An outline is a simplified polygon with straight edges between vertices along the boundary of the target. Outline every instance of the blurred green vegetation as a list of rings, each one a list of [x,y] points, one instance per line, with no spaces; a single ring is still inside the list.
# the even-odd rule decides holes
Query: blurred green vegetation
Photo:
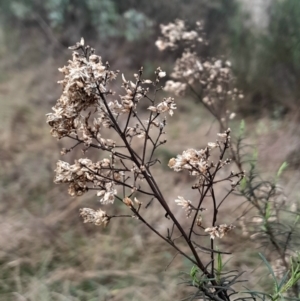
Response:
[[[247,99],[240,105],[244,113],[249,115],[252,114],[261,116],[266,113],[277,119],[288,113],[298,113],[300,90],[300,17],[300,1],[296,0],[273,0],[269,10],[269,24],[266,29],[260,31],[245,25],[245,20],[243,15],[236,15],[232,23],[232,33],[230,36],[230,55],[233,61],[238,81],[245,92]]]
[[[224,33],[226,28],[223,24],[234,14],[236,5],[234,1],[230,0],[225,3],[219,0],[209,1],[205,0],[195,1],[190,0],[186,1],[181,0],[167,1],[125,0],[121,1],[115,0],[89,0],[85,1],[75,0],[51,0],[47,1],[35,0],[16,0],[12,1],[0,0],[2,25],[10,27],[21,26],[33,26],[37,19],[41,18],[52,29],[58,34],[62,34],[72,26],[78,32],[96,38],[104,39],[108,37],[125,37],[129,40],[133,40],[145,37],[145,32],[153,25],[173,21],[177,18],[181,18],[191,22],[194,22],[200,19],[208,20],[208,28],[213,31],[217,28],[219,32]]]
[[[300,0],[273,0],[269,9],[269,26],[263,29],[252,26],[251,17],[236,0],[207,0],[189,1],[178,0],[170,1],[122,0],[89,0],[85,1],[73,0],[16,0],[12,1],[0,0],[0,12],[2,31],[0,53],[5,56],[5,50],[14,51],[25,57],[30,61],[37,57],[39,52],[43,55],[57,55],[57,50],[73,44],[83,36],[89,41],[100,45],[101,54],[111,61],[122,61],[129,69],[138,67],[142,64],[151,65],[168,64],[175,60],[175,54],[161,54],[155,49],[154,41],[159,34],[159,24],[170,22],[179,17],[191,24],[198,20],[203,20],[210,43],[205,54],[209,56],[226,55],[232,61],[240,88],[244,90],[247,97],[239,104],[240,111],[244,114],[268,114],[275,118],[281,118],[285,113],[298,111],[300,64]]]

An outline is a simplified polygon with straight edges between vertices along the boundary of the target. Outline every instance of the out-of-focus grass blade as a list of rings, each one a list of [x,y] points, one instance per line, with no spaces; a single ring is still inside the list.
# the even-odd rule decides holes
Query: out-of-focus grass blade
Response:
[[[283,172],[288,166],[288,163],[287,162],[283,162],[279,169],[277,173],[277,178],[279,178]]]
[[[245,129],[245,122],[243,119],[240,123],[239,132],[239,137],[242,137],[244,135]]]
[[[275,287],[276,289],[276,294],[278,291],[278,286],[276,277],[273,270],[271,266],[267,260],[264,256],[263,254],[259,253],[259,255],[264,262],[268,269],[274,280]]]

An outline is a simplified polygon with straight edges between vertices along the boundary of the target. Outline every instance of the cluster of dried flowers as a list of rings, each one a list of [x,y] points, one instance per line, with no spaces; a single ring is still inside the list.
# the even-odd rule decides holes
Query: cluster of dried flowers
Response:
[[[92,223],[96,225],[102,225],[107,226],[107,225],[109,222],[110,218],[106,213],[106,212],[100,209],[95,211],[95,210],[88,208],[82,208],[84,209],[80,209],[80,214],[82,217],[84,221],[84,223]]]
[[[225,235],[232,229],[235,227],[232,225],[227,226],[226,224],[222,224],[211,228],[207,228],[206,227],[205,232],[208,232],[210,235],[211,239],[215,239],[213,238],[217,237],[221,238]]]
[[[170,23],[166,25],[161,24],[160,26],[162,35],[155,43],[159,50],[162,51],[169,48],[174,49],[178,48],[178,46],[182,41],[189,45],[194,46],[194,42],[202,43],[207,44],[204,38],[203,25],[200,21],[196,23],[196,30],[189,30],[187,29],[184,21],[177,19],[174,23]]]
[[[186,211],[187,216],[191,218],[188,222],[190,226],[186,229],[171,208],[171,204],[163,194],[152,173],[152,168],[158,161],[155,151],[167,141],[161,137],[165,134],[168,115],[172,116],[177,108],[174,98],[170,97],[159,98],[160,82],[167,74],[159,67],[155,70],[154,79],[144,79],[142,67],[134,76],[134,81],[129,80],[122,74],[122,88],[124,92],[118,98],[108,87],[110,81],[116,79],[118,71],[111,71],[108,63],[103,64],[101,57],[96,55],[94,49],[84,45],[83,39],[73,47],[73,59],[60,70],[64,75],[64,79],[60,81],[63,91],[51,113],[47,114],[47,122],[51,128],[51,135],[57,139],[68,138],[75,143],[70,149],[63,148],[61,153],[64,155],[81,146],[85,155],[89,149],[96,149],[107,156],[95,163],[89,158],[80,158],[72,164],[61,160],[57,161],[55,180],[57,184],[66,183],[69,187],[68,191],[71,196],[80,196],[89,191],[94,191],[99,198],[102,206],[113,205],[116,200],[122,202],[130,212],[125,215],[110,215],[102,209],[83,208],[79,211],[84,222],[106,227],[114,217],[135,217],[168,243],[180,253],[199,267],[207,277],[214,279],[213,275],[203,262],[198,253],[200,247],[198,231],[202,232],[201,236],[210,237],[212,257],[215,255],[213,241],[216,237],[221,238],[232,229],[234,225],[217,224],[216,212],[230,194],[229,192],[220,200],[216,199],[214,190],[217,183],[228,181],[231,193],[245,176],[243,172],[227,172],[226,166],[232,161],[226,155],[231,143],[230,128],[218,134],[216,142],[209,142],[205,148],[200,150],[188,149],[170,160],[168,166],[176,172],[187,171],[195,180],[192,188],[198,190],[200,197],[197,201],[187,200],[181,195],[174,202]],[[194,78],[194,82],[205,80],[202,73],[189,68],[206,68],[210,73],[211,82],[206,84],[212,87],[215,80],[212,74],[217,78],[222,74],[224,80],[228,73],[218,62],[212,65],[198,63],[193,54],[185,52],[186,60],[178,63],[173,74],[182,74],[186,77]],[[172,230],[167,229],[168,235],[162,234],[148,221],[144,220],[144,210],[148,209],[146,204],[153,201],[160,205],[161,211],[173,224]],[[185,30],[184,23],[177,21],[176,26],[170,25],[163,28],[164,35],[170,39],[169,48],[181,39],[192,42],[196,38],[200,41],[197,31],[189,32]],[[211,197],[213,205],[212,221],[202,220],[203,202],[206,197]],[[182,250],[173,237],[178,230],[190,249],[190,255]],[[185,90],[186,84],[167,81],[165,90],[172,90],[170,85],[175,85],[178,90]],[[216,85],[216,93],[222,94],[221,88]],[[220,169],[224,169],[223,177],[219,175]],[[190,65],[182,66],[190,60]],[[192,84],[191,78],[187,84]],[[215,79],[221,85],[220,79]],[[217,284],[212,280],[213,285]]]
[[[76,142],[70,149],[63,148],[61,153],[64,155],[80,145],[84,146],[85,153],[92,147],[106,152],[110,157],[94,162],[87,158],[77,159],[73,165],[61,160],[57,162],[55,183],[69,183],[69,194],[77,197],[90,190],[95,190],[100,199],[101,204],[112,204],[117,197],[117,187],[126,187],[127,195],[137,192],[152,195],[151,191],[145,191],[141,188],[143,179],[149,178],[149,168],[157,162],[153,157],[153,150],[166,142],[159,139],[164,133],[164,128],[166,124],[166,118],[160,115],[166,113],[172,116],[176,106],[173,98],[169,97],[158,101],[155,96],[159,82],[166,74],[160,67],[156,69],[154,80],[142,79],[142,69],[134,75],[135,81],[129,81],[122,75],[122,87],[125,93],[117,99],[114,98],[114,93],[107,88],[108,83],[117,77],[118,71],[111,71],[108,63],[103,64],[101,57],[96,55],[94,49],[84,45],[84,39],[69,49],[74,50],[72,59],[67,66],[59,69],[64,75],[64,79],[59,82],[63,88],[62,94],[53,108],[53,112],[47,115],[47,122],[51,127],[51,135],[59,139],[67,137]],[[84,219],[97,225],[107,225],[108,217],[104,211],[95,211],[85,208],[80,212]],[[138,105],[141,99],[149,103],[148,110],[148,117],[145,121],[139,118]],[[136,138],[143,141],[143,153],[140,157],[131,146]],[[104,129],[114,131],[118,140],[117,142],[110,138],[105,138]],[[149,85],[154,91],[154,98],[148,97]],[[153,146],[150,150],[148,145]],[[151,136],[153,129],[155,133]]]
[[[131,201],[131,196],[138,193],[159,199],[166,211],[170,210],[164,198],[156,196],[160,193],[158,188],[153,190],[153,186],[157,185],[151,175],[151,167],[158,161],[154,156],[154,152],[165,140],[160,140],[166,125],[166,117],[160,115],[167,113],[172,116],[176,107],[174,99],[170,97],[157,101],[157,91],[161,88],[157,85],[166,74],[159,66],[155,72],[155,80],[142,79],[143,69],[134,75],[135,81],[128,81],[122,74],[122,87],[125,92],[119,99],[114,99],[114,93],[107,88],[109,81],[116,79],[118,71],[111,71],[108,63],[103,64],[101,57],[96,55],[94,49],[84,45],[83,39],[74,46],[70,47],[73,51],[73,58],[66,67],[59,69],[64,75],[64,79],[59,82],[63,88],[62,94],[53,108],[53,113],[47,114],[47,121],[51,128],[51,135],[59,139],[68,137],[77,143],[69,149],[62,149],[62,155],[83,144],[85,153],[89,148],[95,148],[106,152],[110,156],[94,163],[88,158],[81,158],[70,164],[62,160],[58,161],[56,169],[55,184],[67,183],[69,187],[69,195],[74,196],[79,196],[90,190],[96,191],[102,205],[112,204],[117,198],[133,210],[134,216],[138,215],[142,203],[137,200]],[[205,185],[211,185],[216,173],[226,165],[230,163],[229,159],[220,160],[215,163],[211,160],[211,152],[218,149],[223,155],[230,144],[230,129],[219,135],[219,140],[208,144],[206,148],[201,150],[189,149],[169,161],[169,167],[177,172],[186,170],[197,179],[193,187],[198,189]],[[162,29],[166,37],[171,35],[172,44],[181,39],[192,41],[198,33],[184,31],[184,22],[178,21],[175,26],[170,25]],[[90,222],[96,225],[107,225],[111,217],[101,209],[97,211],[85,207],[80,213],[85,222]],[[186,210],[188,218],[194,211],[197,215],[204,209],[195,205],[180,196],[174,201]],[[149,102],[147,120],[142,120],[139,116],[138,105],[142,99]],[[139,155],[132,145],[135,137],[143,141],[143,153]],[[103,137],[103,128],[116,132],[118,141]],[[232,180],[235,176],[240,178],[244,175],[237,173],[232,173],[225,179],[232,182],[232,188],[239,183]],[[118,187],[122,187],[123,197],[118,197]],[[153,97],[150,97],[150,87],[154,90]],[[210,234],[212,238],[223,235]],[[149,186],[145,188],[143,182],[147,182]]]
[[[89,115],[85,111],[93,108],[97,110],[100,102],[100,97],[98,91],[101,93],[109,93],[106,88],[107,82],[116,78],[118,72],[110,71],[108,65],[103,65],[101,58],[94,54],[94,49],[84,48],[84,41],[82,38],[81,42],[70,48],[76,50],[82,49],[86,55],[81,55],[75,51],[73,53],[73,59],[69,61],[68,65],[58,70],[64,74],[64,79],[59,82],[63,88],[63,92],[53,109],[54,112],[47,114],[47,122],[52,127],[51,134],[59,139],[72,134],[81,139],[88,145],[92,142],[93,134],[96,138],[101,126],[106,127],[110,125],[106,115],[102,114],[94,120],[94,126],[92,129],[88,124]]]
[[[175,158],[171,158],[169,162],[169,167],[177,172],[187,170],[191,176],[195,177],[196,181],[192,188],[195,189],[201,189],[204,187],[209,187],[218,182],[226,181],[230,181],[232,191],[237,187],[244,176],[244,172],[236,172],[238,173],[231,172],[228,176],[223,179],[215,181],[215,178],[220,170],[231,162],[229,158],[223,159],[226,149],[230,147],[230,128],[223,133],[218,134],[219,138],[216,142],[209,142],[206,148],[200,150],[190,149],[186,150]],[[202,216],[198,212],[206,209],[201,207],[201,202],[195,205],[190,201],[179,195],[175,202],[185,210],[188,218],[195,212],[194,222],[197,215],[196,223],[199,227],[202,226]],[[214,225],[203,230],[210,234],[211,239],[217,237],[221,238],[235,226],[223,224],[221,225]],[[219,151],[221,155],[219,160],[215,162],[212,159],[212,152],[215,150]],[[214,187],[211,187],[211,191],[213,191]],[[216,201],[213,196],[213,201]],[[238,180],[234,180],[235,177]]]
[[[184,94],[188,89],[193,91],[194,96],[203,103],[216,118],[221,121],[221,127],[224,131],[228,126],[228,120],[235,118],[235,113],[228,110],[233,107],[234,102],[239,99],[243,99],[243,94],[234,87],[234,79],[231,69],[231,63],[226,60],[211,58],[204,58],[200,54],[199,45],[205,45],[207,44],[203,30],[203,25],[199,22],[196,23],[196,30],[188,30],[186,24],[181,19],[174,22],[167,25],[161,25],[161,30],[162,36],[155,42],[158,49],[162,51],[169,49],[173,50],[177,48],[183,48],[181,57],[177,59],[171,76],[172,80],[168,80],[165,85],[164,90],[179,95]]]
[[[90,184],[94,187],[99,187],[100,189],[96,195],[101,196],[100,203],[104,204],[113,203],[114,201],[114,197],[117,192],[115,188],[115,182],[110,180],[112,178],[116,181],[121,178],[120,172],[114,171],[109,167],[111,163],[109,159],[104,159],[95,163],[94,163],[89,159],[85,158],[81,158],[72,165],[66,162],[61,160],[57,162],[57,166],[55,171],[56,175],[54,182],[57,184],[64,183],[69,183],[69,189],[68,191],[71,196],[79,196],[88,190],[88,184]]]
[[[59,71],[63,73],[64,79],[60,81],[63,91],[51,113],[47,114],[47,122],[51,128],[51,135],[57,139],[68,138],[75,143],[70,149],[63,148],[60,154],[65,155],[80,145],[85,155],[89,149],[99,150],[108,157],[95,162],[88,158],[80,158],[72,164],[61,160],[57,162],[56,173],[54,182],[58,184],[67,183],[70,196],[80,196],[89,191],[94,191],[99,198],[101,205],[112,205],[116,200],[122,202],[131,213],[126,215],[108,215],[103,209],[80,208],[80,215],[85,223],[91,223],[97,226],[106,226],[115,217],[135,217],[200,269],[210,284],[205,287],[201,286],[204,297],[214,300],[230,300],[227,294],[228,288],[217,282],[214,265],[215,253],[223,254],[214,248],[214,238],[222,238],[236,226],[219,223],[218,211],[220,207],[241,182],[246,174],[238,163],[238,172],[228,171],[227,166],[232,162],[231,158],[237,162],[232,146],[228,121],[235,117],[235,113],[229,110],[229,103],[243,98],[242,93],[234,87],[234,80],[229,61],[212,58],[204,58],[199,55],[199,45],[207,45],[202,23],[196,22],[196,30],[188,30],[184,21],[178,21],[161,26],[162,35],[156,43],[159,50],[174,49],[184,46],[181,57],[176,60],[174,69],[170,76],[173,80],[166,80],[164,87],[159,86],[161,79],[167,75],[159,66],[155,71],[154,79],[144,79],[142,67],[134,76],[134,80],[129,80],[122,74],[122,95],[115,97],[115,93],[108,87],[111,81],[116,79],[119,71],[111,71],[108,63],[103,64],[101,57],[95,54],[95,50],[85,44],[83,39],[73,47],[73,58]],[[190,219],[184,224],[171,209],[170,204],[161,191],[152,173],[152,168],[158,161],[155,151],[167,141],[161,137],[165,134],[168,115],[172,116],[177,108],[174,98],[170,97],[160,98],[157,92],[162,89],[180,96],[190,89],[194,94],[219,122],[221,130],[215,142],[209,142],[205,148],[198,150],[190,148],[170,160],[168,166],[176,172],[187,172],[195,180],[191,188],[198,191],[200,197],[196,200],[188,200],[183,196],[179,196],[174,202],[182,208]],[[277,189],[273,186],[265,185],[259,190],[261,196],[249,193],[249,202],[255,205],[260,196],[266,205],[264,217],[252,221],[265,227],[264,235],[268,230],[268,223],[277,222],[279,205]],[[172,223],[172,227],[167,229],[167,235],[163,234],[144,218],[144,211],[153,200],[160,205],[161,210]],[[220,199],[216,198],[215,187],[220,182],[229,183],[229,191]],[[278,270],[285,272],[288,268],[285,248],[277,265]],[[184,251],[174,237],[176,231],[184,240],[190,252]],[[210,198],[212,210],[206,214],[202,214],[204,200]],[[197,254],[203,250],[211,255],[208,264]],[[210,248],[202,246],[203,241],[202,236],[210,238]],[[240,221],[245,235],[250,233],[243,220]],[[142,110],[147,103],[147,110]],[[229,152],[232,158],[226,157]]]

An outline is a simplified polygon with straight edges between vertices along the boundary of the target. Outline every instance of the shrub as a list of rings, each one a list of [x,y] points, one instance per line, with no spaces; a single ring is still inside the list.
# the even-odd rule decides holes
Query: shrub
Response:
[[[232,138],[228,123],[235,115],[233,109],[235,100],[243,98],[242,92],[235,88],[230,61],[198,57],[207,42],[201,23],[197,23],[195,29],[188,29],[182,20],[161,26],[162,36],[156,43],[160,50],[183,48],[182,53],[176,62],[171,80],[167,81],[163,89],[167,92],[173,92],[178,96],[190,91],[196,98],[219,123],[220,130],[215,141],[207,143],[203,149],[198,150],[190,148],[170,159],[168,165],[174,172],[186,172],[194,180],[191,189],[198,191],[198,199],[189,200],[183,193],[173,201],[162,191],[153,171],[160,161],[156,154],[157,149],[168,142],[164,138],[168,118],[175,114],[177,106],[173,96],[161,98],[161,83],[166,73],[158,66],[153,79],[143,78],[143,67],[135,74],[133,80],[122,74],[122,94],[119,100],[115,100],[114,92],[109,87],[120,71],[112,71],[108,63],[103,63],[102,58],[95,54],[95,50],[85,45],[83,39],[73,47],[73,59],[60,70],[65,76],[61,83],[63,92],[47,119],[53,137],[60,139],[67,138],[74,142],[73,146],[61,149],[63,155],[81,146],[85,155],[92,148],[107,156],[96,162],[85,156],[72,163],[59,160],[56,167],[55,184],[67,183],[69,195],[78,196],[94,190],[100,200],[101,208],[81,208],[80,214],[84,222],[107,228],[117,218],[132,219],[144,225],[173,248],[176,255],[182,255],[194,265],[185,278],[185,283],[195,289],[189,299],[228,300],[265,299],[276,300],[285,296],[287,292],[298,298],[299,292],[297,282],[300,278],[299,254],[291,251],[299,218],[293,219],[291,227],[283,225],[281,214],[285,207],[278,196],[282,195],[277,181],[285,166],[281,168],[273,182],[260,180],[256,171],[255,160],[251,161],[249,173],[245,173],[244,131],[243,122],[236,140]],[[231,253],[217,248],[216,241],[235,231],[234,221],[226,224],[219,211],[233,193],[239,194],[259,216],[260,220],[255,222],[259,230],[252,226],[251,230],[260,235],[262,240],[267,242],[269,249],[277,253],[283,275],[275,276],[274,270],[265,257],[261,255],[273,278],[274,292],[244,291],[237,288],[242,272],[225,269],[224,256]],[[184,222],[173,204],[184,210],[189,220]],[[225,184],[228,190],[221,196],[216,193],[220,184]],[[150,204],[156,208],[156,217],[146,214]],[[157,225],[156,219],[159,215],[165,219],[164,225]],[[203,205],[209,202],[212,209],[207,211]],[[235,164],[237,171],[228,168]],[[115,207],[115,201],[123,205]],[[250,231],[244,221],[244,228]]]

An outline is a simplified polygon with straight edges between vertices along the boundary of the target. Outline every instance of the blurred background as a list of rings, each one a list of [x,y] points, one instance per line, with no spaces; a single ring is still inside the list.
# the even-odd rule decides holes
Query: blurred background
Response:
[[[179,300],[186,294],[184,286],[178,288],[178,273],[191,267],[181,258],[176,259],[168,270],[164,271],[174,254],[171,250],[134,220],[118,221],[105,230],[89,225],[83,225],[78,216],[78,209],[83,206],[98,207],[97,198],[92,194],[76,199],[68,197],[67,187],[53,185],[53,179],[56,162],[60,157],[61,144],[50,136],[45,116],[55,103],[61,92],[61,87],[56,83],[61,77],[57,69],[65,64],[72,54],[67,48],[84,37],[87,44],[91,45],[113,69],[131,75],[144,65],[146,77],[150,76],[158,66],[170,73],[177,53],[159,53],[154,44],[160,34],[159,25],[182,19],[191,24],[203,19],[209,43],[206,55],[227,57],[232,63],[238,88],[244,91],[245,98],[238,104],[236,121],[231,126],[236,130],[241,119],[246,120],[249,141],[258,146],[260,163],[265,175],[271,174],[285,161],[290,162],[284,184],[294,202],[298,202],[299,194],[296,189],[299,178],[300,157],[299,151],[300,43],[300,0],[294,0],[154,0],[150,1],[142,0],[47,0],[0,0],[0,141],[0,199],[0,300],[36,301],[65,300]],[[216,131],[211,130],[211,121],[202,107],[187,96],[178,101],[178,116],[169,122],[168,135],[169,145],[160,152],[165,164],[171,156],[183,151],[182,146],[201,147],[215,137]],[[176,175],[165,168],[163,189],[167,191],[176,185],[170,198],[176,198],[183,189],[188,190],[190,179]],[[245,243],[242,237],[233,241],[231,247],[245,254],[243,263],[232,260],[232,266],[251,269],[255,267],[256,262],[251,252],[240,248]],[[82,154],[78,152],[67,158],[72,162]],[[235,205],[227,208],[230,215]]]

